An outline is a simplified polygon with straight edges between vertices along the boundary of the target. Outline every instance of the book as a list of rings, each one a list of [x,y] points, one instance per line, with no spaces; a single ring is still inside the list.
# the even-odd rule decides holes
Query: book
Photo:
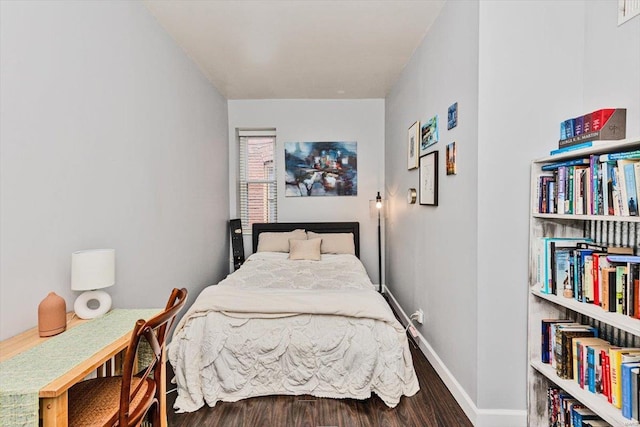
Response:
[[[583,126],[584,118],[583,116],[579,116],[574,119],[574,136],[578,136],[583,134]]]
[[[601,354],[603,350],[607,350],[611,345],[611,344],[603,340],[605,342],[589,344],[586,347],[586,363],[585,384],[584,388],[589,390],[592,393],[600,393],[602,388],[602,363]]]
[[[627,266],[626,265],[622,266],[616,266],[616,282],[615,291],[616,295],[615,306],[616,308],[615,312],[623,314],[624,306],[624,299],[626,287]]]
[[[546,164],[541,167],[541,171],[552,171],[557,169],[562,166],[574,166],[578,165],[589,166],[589,158],[583,158],[581,159],[574,159],[558,162]],[[640,150],[639,152],[639,158],[640,156]]]
[[[567,319],[541,319],[541,361],[544,363],[551,364],[553,357],[552,349],[553,351],[552,340],[556,338],[552,331],[552,326],[559,323],[569,323],[574,321]]]
[[[631,377],[632,375],[631,370],[634,368],[640,368],[640,362],[621,363],[621,394],[622,406],[621,408],[623,417],[630,419],[632,418],[632,401],[635,397],[637,401],[637,390],[632,390],[631,383]]]
[[[598,161],[602,162],[615,161],[623,159],[640,159],[640,150],[632,150],[634,151],[622,152],[611,153],[605,154],[601,154]]]
[[[632,409],[631,414],[631,418],[637,421],[640,420],[640,378],[639,380],[640,372],[640,368],[636,367],[631,369],[631,405]]]
[[[573,362],[572,358],[573,354],[573,339],[579,337],[592,337],[597,336],[597,330],[593,327],[587,325],[575,326],[571,327],[560,324],[556,326],[556,345],[555,349],[556,365],[556,373],[560,378],[569,379],[573,379]]]
[[[601,419],[597,419],[599,420],[588,420],[583,423],[583,427],[611,427],[611,424]]]
[[[624,166],[624,172],[626,192],[627,196],[626,201],[630,216],[638,216],[638,201],[636,185],[634,163],[625,163]]]
[[[583,388],[588,381],[588,377],[586,367],[587,367],[588,357],[587,347],[590,345],[603,345],[609,343],[603,339],[591,336],[584,336],[582,337],[577,337],[572,340],[572,354],[573,358],[572,363],[573,379]]]
[[[631,348],[611,347],[609,350],[610,367],[611,387],[611,403],[616,407],[620,409],[622,406],[622,388],[621,375],[622,355],[636,355],[640,354],[640,348]]]
[[[618,263],[640,263],[640,256],[628,255],[617,255],[611,254],[613,255],[608,255],[607,258],[609,262]]]
[[[593,252],[590,252],[583,255],[582,281],[583,291],[582,301],[586,303],[594,303],[594,296],[593,257]]]
[[[581,407],[573,407],[572,410],[572,427],[583,427],[583,423],[588,420],[593,420],[599,418],[593,411],[585,407],[579,408]]]
[[[566,198],[567,176],[567,166],[560,166],[557,171],[557,208],[556,212],[559,214],[565,214],[566,206]]]
[[[571,289],[569,270],[570,272],[570,250],[567,248],[562,248],[556,249],[554,244],[553,258],[554,262],[552,267],[554,272],[552,280],[551,292],[559,296],[563,296],[564,289]]]
[[[560,154],[580,149],[593,147],[605,145],[610,141],[597,141],[593,140],[591,141],[586,141],[573,145],[567,146],[563,148],[554,149],[549,152],[551,156]]]
[[[601,306],[605,311],[612,312],[616,312],[616,302],[617,300],[615,284],[616,284],[616,267],[606,267],[601,270],[602,285],[602,299]]]
[[[601,419],[598,419],[594,420],[587,420],[583,422],[583,427],[611,427],[611,425],[607,422]]]
[[[591,242],[591,239],[579,238],[541,237],[536,240],[534,248],[534,260],[536,264],[536,280],[540,287],[540,292],[547,294],[553,293],[551,291],[553,272],[552,265],[555,261],[553,260],[552,253],[555,254],[556,249],[572,247],[579,243]]]

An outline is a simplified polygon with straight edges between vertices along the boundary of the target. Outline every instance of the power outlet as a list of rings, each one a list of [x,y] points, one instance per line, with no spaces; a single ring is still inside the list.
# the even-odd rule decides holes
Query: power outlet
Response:
[[[422,309],[418,309],[417,312],[416,320],[419,324],[423,324],[424,322],[424,313]]]

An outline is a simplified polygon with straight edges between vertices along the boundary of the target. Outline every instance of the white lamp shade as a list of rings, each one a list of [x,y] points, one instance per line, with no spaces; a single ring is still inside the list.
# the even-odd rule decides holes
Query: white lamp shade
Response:
[[[78,291],[94,290],[109,287],[115,284],[115,249],[94,249],[92,250],[85,250],[72,253],[71,290]]]

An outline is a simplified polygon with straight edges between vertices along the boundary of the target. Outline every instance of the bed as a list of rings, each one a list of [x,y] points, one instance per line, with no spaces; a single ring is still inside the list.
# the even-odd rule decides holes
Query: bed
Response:
[[[355,222],[297,223],[253,224],[253,253],[242,266],[219,283],[204,289],[178,324],[168,347],[168,358],[174,369],[178,395],[173,408],[178,412],[193,412],[206,404],[213,408],[219,401],[231,402],[251,397],[269,395],[310,395],[318,397],[368,399],[375,392],[388,407],[395,407],[403,396],[411,396],[419,390],[405,331],[382,296],[375,290],[359,258],[359,224]]]

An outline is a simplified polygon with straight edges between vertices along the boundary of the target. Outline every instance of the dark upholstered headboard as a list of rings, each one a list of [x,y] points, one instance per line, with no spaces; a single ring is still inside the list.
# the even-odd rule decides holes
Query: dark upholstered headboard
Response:
[[[252,227],[252,242],[253,254],[257,250],[259,234],[263,232],[283,232],[292,231],[296,229],[303,229],[307,231],[312,231],[318,233],[353,233],[354,237],[355,254],[358,258],[360,253],[359,240],[359,222],[312,222],[308,223],[254,223]]]

